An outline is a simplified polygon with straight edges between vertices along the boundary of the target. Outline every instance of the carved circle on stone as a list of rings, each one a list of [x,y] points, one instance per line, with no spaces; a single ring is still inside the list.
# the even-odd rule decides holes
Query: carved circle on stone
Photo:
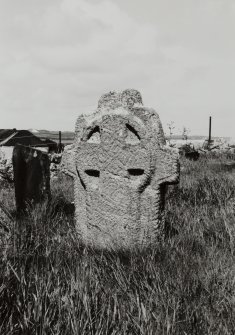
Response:
[[[146,137],[146,129],[132,119],[124,117],[120,115],[104,115],[99,123],[94,122],[82,139],[76,151],[76,155],[75,159],[77,172],[81,183],[86,190],[99,189],[101,193],[105,187],[105,175],[109,175],[115,178],[125,178],[129,180],[137,190],[142,190],[148,179],[151,173],[151,155],[149,146],[149,142]]]

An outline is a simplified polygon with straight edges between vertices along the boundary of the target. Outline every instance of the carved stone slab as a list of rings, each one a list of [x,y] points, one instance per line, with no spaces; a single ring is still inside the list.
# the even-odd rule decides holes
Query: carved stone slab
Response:
[[[50,194],[50,161],[47,153],[42,152],[33,148],[20,145],[16,145],[13,151],[13,160],[14,180],[16,203],[17,211],[25,210],[27,203],[35,203],[39,202],[46,196]]]
[[[86,116],[82,115],[77,120],[74,143],[65,152],[62,159],[62,164],[64,171],[74,178],[76,217],[76,227],[84,244],[97,248],[105,248],[118,250],[122,249],[145,248],[156,242],[161,235],[164,223],[163,213],[165,189],[165,184],[177,183],[179,175],[178,162],[178,156],[171,149],[166,147],[162,126],[157,113],[152,109],[143,106],[140,93],[135,90],[127,90],[121,93],[111,92],[101,97],[96,113]]]

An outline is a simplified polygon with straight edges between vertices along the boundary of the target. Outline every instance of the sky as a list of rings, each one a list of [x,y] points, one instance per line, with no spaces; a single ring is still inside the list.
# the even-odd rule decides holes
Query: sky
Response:
[[[100,96],[110,91],[121,91],[128,88],[134,88],[141,92],[144,105],[154,108],[158,112],[166,134],[170,133],[167,125],[173,122],[175,135],[181,133],[185,126],[191,135],[208,135],[208,118],[212,115],[212,135],[235,137],[235,0],[229,0],[20,0],[0,0],[0,128],[67,130],[74,130],[77,115],[94,111]]]

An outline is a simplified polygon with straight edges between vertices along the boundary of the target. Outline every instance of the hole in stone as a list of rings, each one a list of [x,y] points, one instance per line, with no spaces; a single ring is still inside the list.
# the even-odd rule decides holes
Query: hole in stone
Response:
[[[87,142],[94,143],[100,143],[100,130],[99,126],[97,126],[88,134],[87,141]]]
[[[140,137],[138,133],[133,127],[128,124],[126,124],[127,129],[132,133],[136,136],[135,137],[139,138],[137,139],[140,140]]]
[[[100,176],[100,172],[98,170],[90,169],[89,170],[85,170],[85,173],[90,176],[94,177],[98,177],[97,178]]]
[[[128,169],[129,174],[133,176],[139,176],[144,174],[144,170],[142,169]]]

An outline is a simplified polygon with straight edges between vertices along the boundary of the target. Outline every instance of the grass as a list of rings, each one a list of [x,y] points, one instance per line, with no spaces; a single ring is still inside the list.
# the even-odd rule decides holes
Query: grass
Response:
[[[7,251],[0,258],[0,335],[21,334],[62,334],[66,335],[89,334],[96,335],[113,334],[181,334],[185,335],[200,334],[235,334],[235,172],[226,172],[223,166],[225,158],[202,158],[196,162],[182,160],[181,164],[182,170],[180,186],[168,187],[166,215],[166,236],[154,249],[139,253],[124,254],[95,252],[80,247],[74,229],[73,215],[68,205],[72,200],[71,181],[65,177],[52,183],[52,202],[43,204],[29,211],[28,216],[15,221],[10,231]],[[14,197],[13,188],[0,189],[0,195],[9,211],[15,215],[12,205]]]

